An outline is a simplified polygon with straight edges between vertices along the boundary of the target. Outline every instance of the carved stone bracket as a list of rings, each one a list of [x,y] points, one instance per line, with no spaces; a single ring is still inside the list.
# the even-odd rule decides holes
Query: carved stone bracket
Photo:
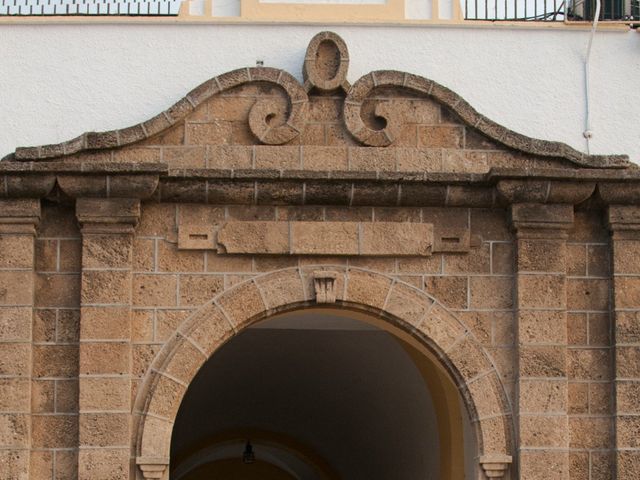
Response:
[[[505,474],[512,462],[512,457],[504,454],[488,454],[480,457],[479,461],[485,473],[488,478],[503,478]]]
[[[145,479],[161,479],[163,475],[169,464],[168,459],[162,458],[139,457],[136,459],[136,463],[139,467]]]
[[[338,276],[338,272],[332,271],[314,271],[313,273],[315,294],[317,303],[336,303],[336,280]]]
[[[39,199],[0,199],[0,233],[23,234],[35,235],[37,226],[40,220],[41,212]]]
[[[139,200],[122,198],[112,199],[80,198],[76,204],[76,212],[77,218],[81,226],[83,234],[88,233],[102,234],[123,233],[127,233],[132,234],[134,229],[138,222],[141,212]]]

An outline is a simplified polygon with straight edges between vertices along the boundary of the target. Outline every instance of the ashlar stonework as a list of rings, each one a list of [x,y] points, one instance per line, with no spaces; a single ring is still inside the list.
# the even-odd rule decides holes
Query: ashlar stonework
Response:
[[[146,122],[121,130],[86,134],[62,144],[17,149],[0,162],[0,479],[169,479],[171,431],[182,399],[199,368],[224,343],[251,324],[278,313],[326,304],[380,318],[420,342],[439,359],[458,389],[475,432],[477,477],[534,480],[634,480],[640,477],[640,173],[623,155],[587,156],[561,143],[533,139],[517,134],[482,116],[457,94],[428,79],[397,71],[375,71],[350,84],[347,79],[349,59],[346,43],[334,33],[322,32],[312,39],[305,57],[302,85],[289,73],[272,68],[246,68],[220,75],[194,89],[172,107]]]

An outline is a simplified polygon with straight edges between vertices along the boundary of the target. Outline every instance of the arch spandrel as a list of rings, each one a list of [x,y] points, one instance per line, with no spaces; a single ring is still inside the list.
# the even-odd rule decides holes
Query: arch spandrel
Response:
[[[371,318],[375,323],[398,332],[412,343],[426,347],[448,373],[460,392],[476,433],[480,460],[500,458],[503,464],[509,464],[513,446],[511,410],[497,372],[490,357],[478,343],[469,329],[433,297],[407,284],[377,272],[355,268],[321,266],[302,269],[296,267],[264,274],[241,283],[221,293],[186,320],[155,358],[139,390],[134,408],[138,426],[136,435],[135,452],[140,465],[168,463],[172,428],[182,399],[190,383],[202,366],[220,346],[251,324],[277,314],[308,308],[324,307],[318,301],[314,287],[318,272],[330,272],[335,280],[335,303],[325,306],[354,312]]]

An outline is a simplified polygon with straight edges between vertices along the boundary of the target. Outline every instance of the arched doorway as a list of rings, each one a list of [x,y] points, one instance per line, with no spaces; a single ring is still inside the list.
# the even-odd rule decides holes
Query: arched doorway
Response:
[[[206,478],[251,479],[260,472],[264,479],[334,480],[355,478],[408,480],[435,478],[457,480],[476,477],[472,460],[476,457],[475,441],[463,404],[454,385],[431,358],[390,332],[376,325],[375,319],[345,311],[313,308],[271,317],[244,330],[219,349],[202,367],[190,385],[181,405],[172,434],[171,461],[171,480],[198,480]],[[251,462],[243,462],[245,443],[251,441]]]
[[[407,284],[379,273],[357,268],[323,267],[286,269],[258,276],[222,292],[184,322],[155,358],[138,392],[134,409],[137,421],[135,447],[139,478],[169,478],[173,432],[178,428],[178,413],[188,389],[209,359],[254,325],[274,319],[279,315],[299,316],[301,311],[328,307],[339,316],[373,325],[386,334],[391,333],[407,355],[422,378],[423,387],[429,392],[438,420],[438,437],[440,448],[440,479],[463,478],[454,470],[469,461],[470,468],[491,478],[507,478],[511,459],[513,429],[510,408],[493,362],[465,325],[435,299]],[[459,415],[468,414],[472,435],[457,435],[453,412]],[[472,439],[474,455],[465,455],[454,444],[465,445],[463,437]],[[303,439],[300,443],[324,461],[322,453]],[[439,384],[444,390],[434,395]]]

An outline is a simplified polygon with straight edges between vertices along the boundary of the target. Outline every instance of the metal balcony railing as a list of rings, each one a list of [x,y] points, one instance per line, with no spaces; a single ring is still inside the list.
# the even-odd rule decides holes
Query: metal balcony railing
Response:
[[[85,15],[98,16],[171,16],[178,15],[180,7],[181,0],[0,0],[0,16],[81,16]]]
[[[596,8],[596,0],[464,0],[464,20],[499,21],[546,21],[550,22],[561,21],[593,21]],[[599,21],[615,21],[621,23],[640,23],[640,0],[601,0],[601,9]]]

